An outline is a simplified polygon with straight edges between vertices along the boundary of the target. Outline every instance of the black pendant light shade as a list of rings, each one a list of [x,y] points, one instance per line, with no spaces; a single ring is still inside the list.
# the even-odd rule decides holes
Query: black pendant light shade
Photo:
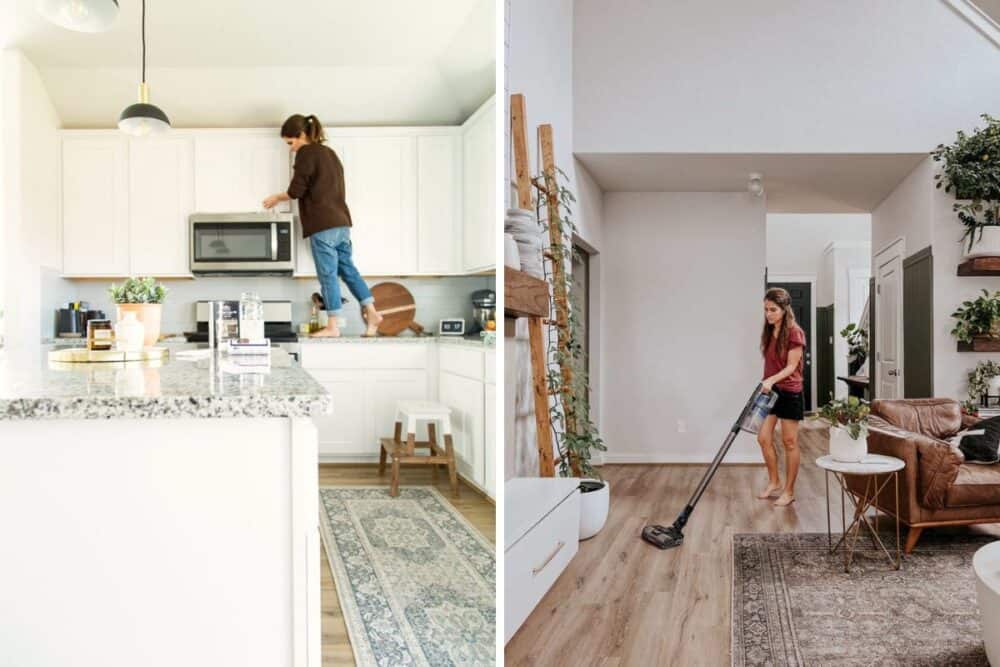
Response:
[[[142,1],[142,80],[139,87],[139,102],[129,106],[119,115],[118,126],[121,131],[134,136],[144,136],[166,132],[170,127],[170,121],[164,112],[158,107],[149,103],[148,85],[145,80],[145,0]]]
[[[117,0],[38,0],[37,5],[38,12],[49,21],[66,29],[82,32],[102,32],[107,30],[113,25],[119,14],[119,4]]]

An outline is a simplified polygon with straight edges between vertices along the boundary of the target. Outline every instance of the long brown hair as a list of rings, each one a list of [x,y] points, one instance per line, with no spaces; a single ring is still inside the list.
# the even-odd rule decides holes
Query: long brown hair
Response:
[[[796,319],[791,307],[791,296],[785,289],[775,287],[767,290],[764,299],[773,303],[782,309],[784,315],[777,325],[771,325],[765,318],[760,345],[761,353],[765,354],[774,334],[774,326],[780,326],[777,338],[777,350],[779,358],[785,357],[788,347],[789,332],[796,324]]]
[[[318,119],[315,115],[304,116],[300,114],[294,114],[287,119],[283,124],[280,132],[282,137],[295,138],[304,133],[310,143],[324,143],[326,139],[323,127]]]

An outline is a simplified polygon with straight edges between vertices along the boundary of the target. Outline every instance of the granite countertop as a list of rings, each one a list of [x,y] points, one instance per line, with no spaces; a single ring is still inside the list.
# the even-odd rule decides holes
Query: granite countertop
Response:
[[[199,347],[191,344],[169,346],[169,359],[161,362],[140,362],[81,364],[48,362],[47,352],[57,346],[41,346],[35,351],[0,351],[0,420],[43,419],[188,418],[247,418],[302,417],[330,413],[333,398],[283,351],[273,350],[268,373],[234,373],[224,362],[206,358],[193,361],[177,359],[178,352]]]

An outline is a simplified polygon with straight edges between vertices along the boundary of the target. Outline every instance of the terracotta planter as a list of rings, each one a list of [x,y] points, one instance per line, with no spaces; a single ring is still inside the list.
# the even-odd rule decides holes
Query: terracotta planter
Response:
[[[117,320],[121,320],[126,312],[134,312],[138,321],[142,322],[145,331],[144,342],[144,347],[150,347],[156,344],[160,336],[161,322],[162,304],[153,304],[137,303],[135,304],[117,304]]]

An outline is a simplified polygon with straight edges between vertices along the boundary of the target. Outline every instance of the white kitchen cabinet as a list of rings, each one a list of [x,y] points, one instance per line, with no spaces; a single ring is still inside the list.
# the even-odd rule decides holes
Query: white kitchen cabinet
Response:
[[[345,168],[347,202],[352,218],[353,259],[361,273],[367,275],[408,275],[417,272],[417,244],[416,139],[412,136],[364,136],[354,138],[351,148],[349,171]]]
[[[489,270],[496,267],[495,243],[497,219],[497,204],[496,193],[499,182],[496,173],[495,98],[490,98],[463,126],[463,270],[468,272]]]
[[[290,181],[290,155],[288,147],[275,131],[229,131],[199,131],[194,140],[195,198],[195,211],[203,213],[218,212],[245,212],[262,210],[261,202],[269,195],[286,191]],[[283,202],[276,208],[280,212],[291,212],[291,203]]]
[[[189,275],[189,231],[188,217],[194,206],[193,140],[182,135],[163,138],[148,138],[136,139],[129,141],[129,221],[130,254],[129,274],[163,277]]]
[[[63,274],[77,276],[121,276],[129,273],[129,205],[128,142],[122,134],[81,136],[64,139],[62,146],[62,195],[61,202],[63,226]]]
[[[450,407],[457,472],[483,489],[485,480],[484,457],[484,418],[483,411],[484,383],[442,371],[440,375],[439,393],[441,402]]]
[[[321,459],[330,459],[359,454],[363,451],[368,427],[366,416],[369,412],[368,393],[363,390],[365,382],[365,372],[357,370],[335,370],[324,369],[308,371],[331,394],[334,407],[332,414],[314,417],[313,420],[318,430],[319,436],[318,451]]]
[[[418,273],[431,275],[458,273],[462,271],[461,179],[462,143],[460,135],[424,135],[417,138],[417,179],[418,201],[417,223],[418,235]]]
[[[484,384],[484,479],[483,486],[488,495],[492,498],[496,498],[496,384]]]

